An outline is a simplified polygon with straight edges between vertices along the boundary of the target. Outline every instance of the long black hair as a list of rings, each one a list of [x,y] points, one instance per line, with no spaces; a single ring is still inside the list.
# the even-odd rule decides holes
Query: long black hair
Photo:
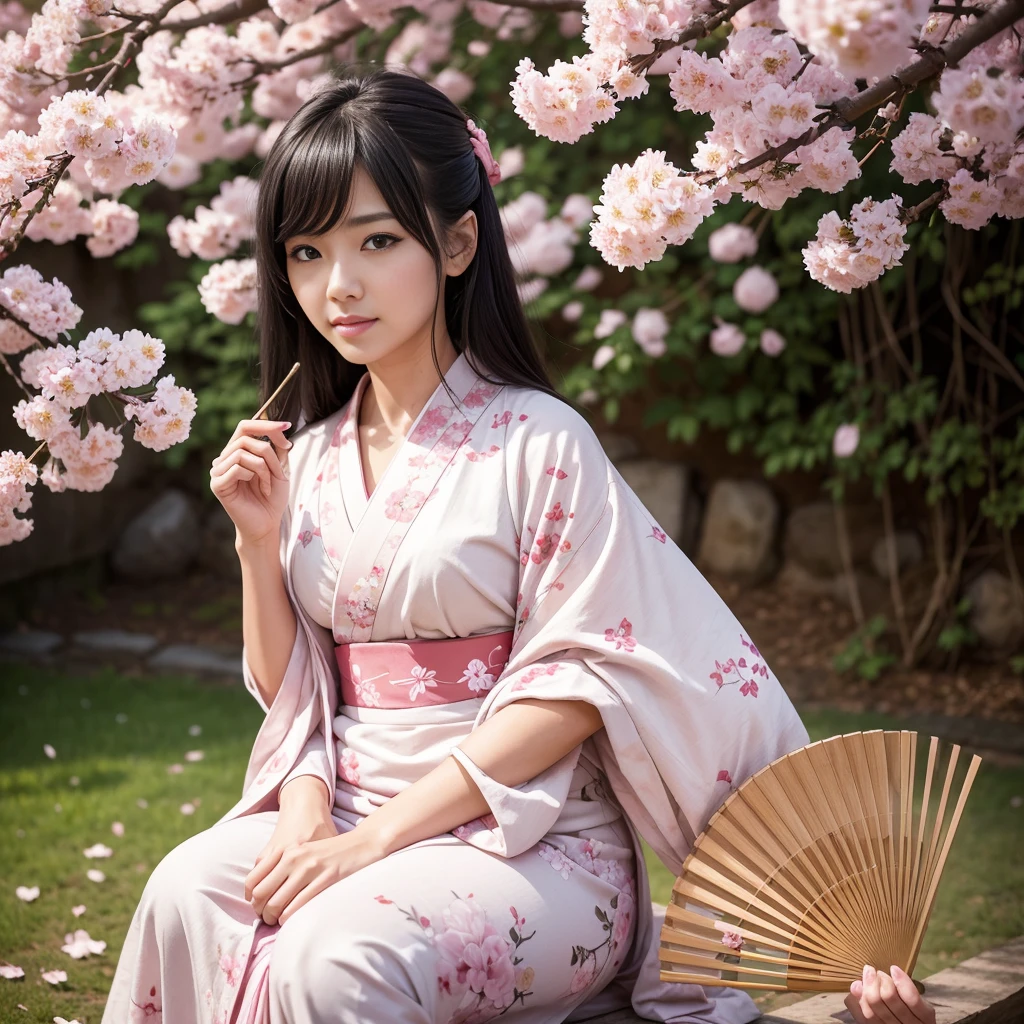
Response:
[[[267,399],[297,359],[303,365],[296,380],[268,412],[269,417],[297,422],[300,411],[310,423],[332,414],[348,401],[366,368],[346,361],[309,321],[295,298],[287,276],[283,242],[291,236],[324,233],[342,218],[357,164],[365,170],[402,226],[431,253],[437,272],[435,311],[443,293],[446,326],[457,352],[465,352],[475,371],[491,382],[539,389],[560,398],[538,353],[519,299],[496,200],[485,169],[472,148],[466,114],[442,92],[411,73],[373,65],[352,71],[351,66],[313,94],[289,120],[269,150],[259,181],[254,248],[257,267],[261,402]],[[479,221],[477,247],[470,265],[460,276],[443,275],[444,234],[471,208]],[[439,367],[432,325],[431,350],[439,381],[451,393]],[[439,226],[436,234],[427,210],[433,213]]]

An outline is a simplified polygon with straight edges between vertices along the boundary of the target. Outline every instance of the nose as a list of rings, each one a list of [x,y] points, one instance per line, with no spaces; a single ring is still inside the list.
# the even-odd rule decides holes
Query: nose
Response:
[[[326,295],[328,299],[343,303],[352,299],[359,299],[362,295],[362,285],[357,271],[354,262],[336,258],[332,265]]]

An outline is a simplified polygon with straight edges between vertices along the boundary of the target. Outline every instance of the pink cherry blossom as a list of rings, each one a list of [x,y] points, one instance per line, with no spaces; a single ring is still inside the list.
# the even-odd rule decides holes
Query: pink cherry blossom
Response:
[[[860,434],[858,424],[842,424],[835,430],[832,446],[834,455],[838,458],[847,458],[854,454],[859,444]]]
[[[711,332],[709,336],[709,344],[711,351],[720,356],[726,357],[738,354],[745,347],[746,337],[742,330],[735,324],[728,322],[720,322]]]
[[[777,301],[779,294],[779,287],[773,274],[759,266],[751,266],[746,269],[735,282],[733,288],[733,296],[738,306],[746,312],[755,314],[763,312]]]
[[[709,256],[718,263],[735,263],[756,253],[758,244],[757,236],[753,229],[737,223],[729,223],[715,230],[708,237]]]
[[[605,339],[615,332],[618,328],[626,323],[628,318],[626,314],[620,310],[612,308],[602,310],[598,323],[592,332],[595,339]]]
[[[760,337],[760,349],[767,355],[771,357],[777,357],[785,349],[786,343],[785,338],[777,331],[768,327],[762,331]]]
[[[635,342],[650,356],[656,358],[666,353],[667,347],[664,339],[669,329],[669,323],[667,318],[661,310],[648,308],[640,308],[634,316],[632,327],[632,332]]]
[[[616,349],[612,346],[607,344],[601,346],[596,350],[592,359],[592,365],[595,370],[601,370],[616,356]]]

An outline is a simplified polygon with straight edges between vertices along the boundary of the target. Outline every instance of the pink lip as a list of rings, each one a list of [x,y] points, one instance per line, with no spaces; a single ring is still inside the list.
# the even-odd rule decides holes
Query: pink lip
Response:
[[[337,331],[346,336],[354,336],[360,334],[377,322],[376,318],[349,323],[335,322],[333,325]]]

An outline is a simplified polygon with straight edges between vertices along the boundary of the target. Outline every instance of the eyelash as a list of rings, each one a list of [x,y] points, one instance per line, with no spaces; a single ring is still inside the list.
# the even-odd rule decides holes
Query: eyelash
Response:
[[[392,240],[393,244],[388,245],[383,248],[368,250],[372,252],[382,252],[394,247],[394,245],[401,240],[398,237],[387,233],[377,233],[367,237],[364,242],[372,239],[383,238]],[[289,257],[296,260],[296,262],[311,262],[311,260],[301,260],[297,259],[296,254],[300,251],[306,249],[312,249],[316,251],[314,247],[307,244],[302,244],[294,247],[289,253]]]

